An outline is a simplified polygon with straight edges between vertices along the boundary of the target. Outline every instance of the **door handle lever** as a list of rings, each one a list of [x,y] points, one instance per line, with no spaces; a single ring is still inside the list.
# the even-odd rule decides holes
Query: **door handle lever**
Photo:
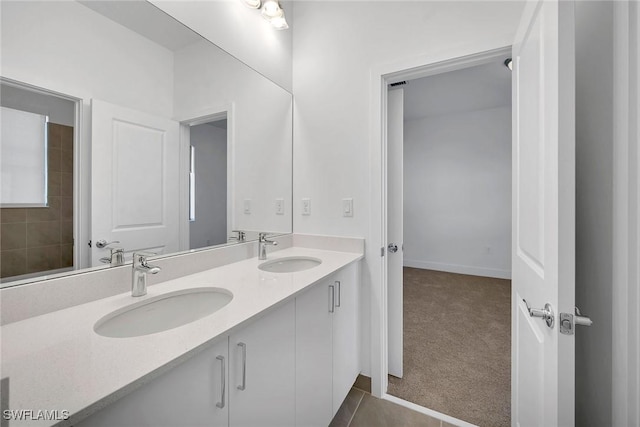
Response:
[[[106,240],[103,239],[96,241],[95,244],[96,247],[101,249],[106,247],[112,244],[116,243],[120,243],[120,241],[115,240],[117,241],[107,242]]]
[[[546,323],[549,328],[553,328],[555,316],[552,307],[549,303],[546,303],[543,309],[532,309],[524,298],[523,301],[531,317],[538,317],[543,319]]]

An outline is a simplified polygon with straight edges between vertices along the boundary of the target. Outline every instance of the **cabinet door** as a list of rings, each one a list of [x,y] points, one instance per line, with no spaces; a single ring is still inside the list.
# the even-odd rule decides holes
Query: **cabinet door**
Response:
[[[118,426],[123,427],[164,426],[168,427],[183,426],[228,426],[228,394],[223,398],[223,385],[229,381],[226,366],[228,350],[226,337],[218,343],[202,351],[183,363],[130,393],[114,403],[76,424],[77,427],[109,427]]]
[[[331,421],[333,414],[332,388],[333,384],[332,363],[333,354],[332,347],[332,305],[330,284],[333,285],[333,281],[323,281],[296,298],[296,426],[312,427],[319,426],[326,427]]]
[[[359,263],[354,263],[339,272],[334,276],[333,281],[336,288],[336,307],[333,316],[333,414],[335,414],[344,400],[360,372],[359,355],[360,348],[359,339]]]
[[[248,326],[230,336],[229,345],[230,367],[230,406],[229,425],[235,427],[270,427],[286,427],[295,425],[295,301],[291,302],[254,321]]]

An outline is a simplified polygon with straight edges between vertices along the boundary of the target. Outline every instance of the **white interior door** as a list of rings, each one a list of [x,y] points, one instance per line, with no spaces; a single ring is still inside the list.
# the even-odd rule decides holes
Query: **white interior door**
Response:
[[[559,313],[574,314],[575,268],[575,86],[573,1],[531,1],[526,6],[513,48],[513,145],[512,316],[512,426],[574,426],[574,335],[560,334]],[[548,302],[553,310],[555,322],[550,328],[542,318],[531,317],[525,303],[525,299],[533,309],[542,309]]]
[[[403,252],[402,248],[403,240],[403,100],[404,89],[394,89],[388,91],[387,114],[388,131],[387,142],[387,241],[387,245],[388,321],[388,365],[389,374],[399,378],[403,377]]]
[[[95,244],[98,240],[119,241],[117,245],[124,248],[127,254],[139,250],[161,253],[176,252],[179,247],[179,123],[165,118],[118,106],[94,99],[92,105],[92,212],[91,216],[92,240],[92,265],[101,265],[99,259],[109,255],[109,248],[99,249]]]

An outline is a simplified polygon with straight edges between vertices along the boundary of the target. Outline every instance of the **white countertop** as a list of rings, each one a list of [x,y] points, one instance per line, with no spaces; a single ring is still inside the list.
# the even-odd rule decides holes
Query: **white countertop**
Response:
[[[234,329],[278,304],[291,299],[299,292],[341,268],[362,258],[364,254],[293,247],[269,254],[268,260],[292,256],[307,256],[322,259],[322,264],[309,270],[293,273],[267,273],[256,268],[263,262],[253,258],[150,286],[145,297],[132,298],[129,292],[5,325],[0,328],[1,344],[1,378],[9,377],[9,409],[69,411],[71,418],[61,424],[75,422],[111,403],[138,386],[152,379],[181,362],[217,338],[225,336]],[[96,334],[93,329],[95,323],[105,315],[125,306],[172,291],[208,286],[227,289],[233,293],[233,300],[220,310],[200,320],[163,332],[133,338],[108,338]],[[53,425],[58,421],[11,421],[8,425]]]

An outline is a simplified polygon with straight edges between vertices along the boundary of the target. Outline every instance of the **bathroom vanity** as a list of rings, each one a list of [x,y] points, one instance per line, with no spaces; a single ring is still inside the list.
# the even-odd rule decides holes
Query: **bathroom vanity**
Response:
[[[9,379],[9,409],[24,409],[69,411],[69,420],[10,421],[8,425],[79,425],[83,426],[268,425],[328,425],[359,373],[359,263],[364,251],[343,252],[297,246],[293,246],[269,253],[268,265],[277,259],[314,259],[322,261],[297,272],[271,272],[260,268],[264,262],[254,257],[152,285],[145,296],[133,298],[130,291],[11,323],[2,326],[2,376]],[[139,336],[121,337],[101,336],[95,329],[106,317],[168,293],[181,293],[215,287],[230,293],[233,299],[214,313],[175,328]]]

